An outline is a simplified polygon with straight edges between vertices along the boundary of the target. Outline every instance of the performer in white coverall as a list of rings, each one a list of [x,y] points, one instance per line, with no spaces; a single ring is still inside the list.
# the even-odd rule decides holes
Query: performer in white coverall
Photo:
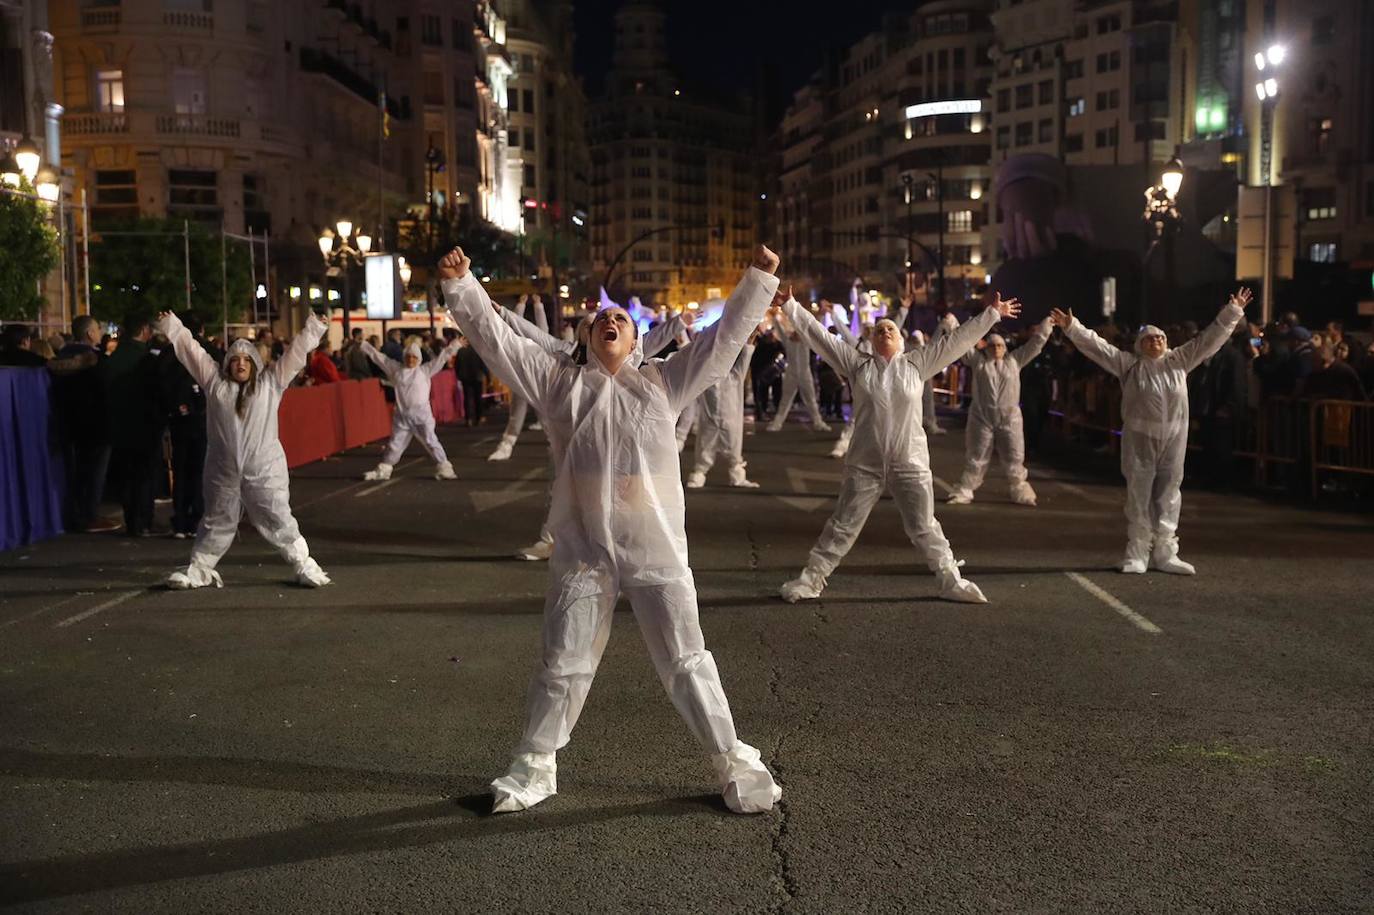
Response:
[[[524,399],[513,393],[510,396],[510,408],[508,420],[502,438],[496,448],[488,458],[488,461],[504,461],[511,457],[515,445],[524,429],[528,404]],[[515,315],[525,319],[528,312],[532,312],[534,326],[545,335],[549,334],[547,314],[538,294],[532,297],[522,296],[517,306],[513,311]]]
[[[161,313],[156,327],[170,342],[177,357],[206,397],[207,445],[203,484],[205,510],[196,535],[188,569],[170,574],[165,584],[177,590],[223,584],[216,565],[232,543],[244,512],[259,532],[291,564],[298,583],[314,588],[331,583],[329,578],[310,555],[290,508],[288,464],[278,436],[278,410],[284,391],[302,369],[328,328],[325,321],[313,314],[280,359],[264,370],[257,348],[246,338],[232,342],[221,366],[210,357],[173,312]]]
[[[849,381],[854,400],[853,437],[846,463],[838,502],[799,577],[782,585],[781,596],[789,602],[819,597],[831,573],[852,547],[883,490],[891,490],[907,534],[937,577],[941,597],[967,602],[986,602],[979,587],[962,577],[952,551],[933,512],[932,476],[926,439],[921,426],[921,387],[933,376],[960,357],[1003,316],[1014,317],[1020,310],[1015,299],[1004,303],[999,297],[983,313],[931,346],[905,353],[897,324],[885,318],[877,323],[871,335],[872,354],[866,354],[831,335],[793,299],[783,305],[784,314],[822,356]]]
[[[375,469],[364,474],[366,480],[387,480],[413,437],[419,440],[422,447],[435,463],[434,478],[440,480],[456,480],[456,475],[435,432],[435,422],[430,401],[431,380],[442,370],[462,345],[457,338],[428,363],[423,363],[419,343],[413,342],[404,349],[403,362],[390,358],[365,341],[361,345],[362,351],[392,382],[396,401],[393,416],[393,431],[381,461]]]
[[[757,329],[742,350],[727,375],[702,393],[698,402],[697,420],[696,463],[685,484],[689,488],[704,487],[706,476],[719,456],[727,468],[729,485],[736,487],[758,488],[758,484],[747,479],[745,462],[742,456],[744,432],[744,383],[755,348],[753,341],[757,335]]]
[[[1050,316],[1082,354],[1119,379],[1122,386],[1122,415],[1121,468],[1126,481],[1127,548],[1120,570],[1125,573],[1143,574],[1149,566],[1172,574],[1194,575],[1195,567],[1179,558],[1178,528],[1189,419],[1187,374],[1218,351],[1227,341],[1252,297],[1249,289],[1242,287],[1230,298],[1213,323],[1188,342],[1170,350],[1164,331],[1150,324],[1141,329],[1132,354],[1107,342],[1068,313],[1055,308]]]
[[[530,401],[562,455],[555,480],[552,518],[555,540],[545,612],[543,656],[530,688],[525,732],[508,773],[492,782],[495,812],[525,809],[556,793],[556,752],[566,744],[584,703],[609,634],[615,601],[622,592],[629,599],[663,685],[698,740],[710,752],[726,805],[736,812],[767,811],[782,795],[755,749],[739,741],[713,658],[704,646],[684,529],[684,501],[673,427],[681,408],[726,374],[775,293],[777,257],[761,246],[752,266],[730,297],[720,321],[673,358],[636,367],[631,358],[638,332],[627,312],[615,306],[598,312],[591,329],[586,365],[575,365],[518,336],[495,314],[482,286],[471,274],[469,261],[457,248],[440,262],[439,273],[451,313],[493,373]]]
[[[1027,480],[1022,414],[1020,407],[1020,372],[1040,354],[1052,330],[1052,323],[1048,317],[1035,328],[1030,338],[1013,352],[1008,353],[1004,337],[992,333],[966,360],[971,371],[971,399],[966,430],[966,460],[962,478],[947,500],[954,504],[966,504],[972,501],[974,492],[981,486],[995,447],[1003,461],[1012,499],[1017,504],[1032,506],[1036,505],[1036,494]]]
[[[830,431],[830,427],[824,420],[819,409],[815,378],[812,370],[811,349],[794,327],[783,328],[782,338],[786,360],[781,399],[774,418],[766,428],[771,432],[780,431],[787,419],[796,398],[800,394],[802,402],[810,416],[813,431]]]

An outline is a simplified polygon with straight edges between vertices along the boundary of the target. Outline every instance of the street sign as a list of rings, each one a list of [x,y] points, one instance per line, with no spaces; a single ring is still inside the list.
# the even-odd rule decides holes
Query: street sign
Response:
[[[1238,225],[1237,234],[1236,280],[1261,280],[1264,273],[1264,242],[1266,190],[1271,191],[1274,210],[1272,217],[1272,271],[1275,278],[1288,279],[1293,277],[1294,251],[1296,239],[1296,192],[1293,185],[1278,185],[1268,189],[1264,187],[1239,187],[1237,212]]]

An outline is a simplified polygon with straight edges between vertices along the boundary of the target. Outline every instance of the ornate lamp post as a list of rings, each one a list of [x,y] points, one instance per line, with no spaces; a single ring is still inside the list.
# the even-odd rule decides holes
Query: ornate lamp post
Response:
[[[372,245],[372,237],[361,231],[354,235],[354,224],[345,218],[337,221],[333,231],[326,228],[317,241],[328,269],[327,276],[342,276],[344,285],[343,311],[343,333],[345,341],[351,336],[351,269],[362,264]]]

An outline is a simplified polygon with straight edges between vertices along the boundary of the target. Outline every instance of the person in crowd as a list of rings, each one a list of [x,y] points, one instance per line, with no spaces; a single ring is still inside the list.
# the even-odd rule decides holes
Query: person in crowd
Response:
[[[201,387],[178,358],[173,346],[167,346],[158,355],[158,371],[162,409],[167,422],[171,446],[172,470],[172,534],[177,540],[194,536],[204,512],[203,486],[207,444],[206,399]],[[177,315],[183,327],[217,365],[223,361],[224,353],[202,338],[203,323],[193,311],[187,310]]]
[[[64,505],[64,526],[68,531],[98,533],[117,531],[121,526],[120,522],[100,516],[110,457],[110,442],[106,416],[107,402],[101,327],[96,318],[83,314],[73,320],[73,340],[62,348],[47,368],[53,377],[52,392],[58,440],[65,464],[66,490]]]
[[[759,484],[748,479],[746,473],[747,465],[742,456],[744,432],[744,384],[754,349],[754,341],[764,325],[760,325],[740,352],[727,375],[705,390],[698,399],[696,453],[696,463],[685,484],[688,489],[704,487],[707,474],[719,456],[725,464],[730,487],[758,488]]]
[[[1188,428],[1187,374],[1225,345],[1253,296],[1244,286],[1233,295],[1212,324],[1192,340],[1171,351],[1163,331],[1150,324],[1140,330],[1133,354],[1110,344],[1076,320],[1071,313],[1055,308],[1050,315],[1081,353],[1122,382],[1122,415],[1121,468],[1126,481],[1127,548],[1120,568],[1123,573],[1142,574],[1150,567],[1173,574],[1194,575],[1195,567],[1179,558],[1178,527]]]
[[[456,474],[435,432],[435,422],[430,401],[431,379],[446,367],[449,359],[460,352],[461,342],[455,339],[439,358],[423,363],[420,342],[411,341],[403,352],[404,362],[394,361],[368,344],[363,344],[364,352],[391,382],[395,390],[396,406],[393,416],[393,431],[381,461],[375,469],[363,475],[366,480],[387,480],[413,437],[417,438],[426,452],[435,463],[434,477],[438,480],[456,480]]]
[[[680,466],[672,435],[677,414],[706,388],[726,375],[776,290],[777,256],[761,246],[746,274],[727,301],[721,319],[674,357],[637,367],[632,362],[638,331],[626,310],[611,306],[596,314],[589,336],[586,364],[577,365],[517,335],[497,314],[460,248],[441,260],[438,273],[451,314],[495,374],[526,398],[542,418],[551,441],[561,442],[552,516],[555,538],[545,616],[543,660],[530,687],[525,732],[507,774],[492,781],[494,813],[527,809],[556,793],[556,752],[565,746],[580,714],[607,640],[616,599],[624,592],[637,618],[662,683],[699,742],[710,752],[726,806],[737,813],[767,812],[782,795],[756,749],[738,739],[714,660],[705,647],[698,617],[696,591],[687,557]]]
[[[100,348],[104,355],[108,356],[112,355],[118,345],[118,336],[113,334],[106,333],[102,335],[100,343]]]
[[[1052,325],[1047,318],[1036,327],[1029,340],[1009,353],[1004,337],[994,333],[977,343],[975,351],[966,358],[971,374],[971,397],[967,423],[965,467],[961,479],[947,499],[952,504],[969,504],[982,483],[994,451],[1000,455],[1004,464],[1011,500],[1018,505],[1036,506],[1036,493],[1029,483],[1025,462],[1025,444],[1021,402],[1021,373],[1042,351],[1052,331]]]
[[[799,394],[804,405],[810,416],[813,431],[824,432],[831,431],[819,411],[815,377],[812,370],[812,351],[795,327],[784,326],[782,340],[786,358],[781,400],[773,419],[766,428],[771,432],[779,431],[787,420],[793,404]]]
[[[1316,353],[1318,368],[1303,379],[1297,391],[1297,397],[1309,400],[1336,400],[1364,402],[1367,394],[1357,371],[1347,363],[1337,359],[1333,347],[1326,343]]]
[[[1246,359],[1242,346],[1248,346],[1250,330],[1246,322],[1241,322],[1228,342],[1203,361],[1201,369],[1190,377],[1190,414],[1195,417],[1201,454],[1201,479],[1212,489],[1227,489],[1234,478],[1234,457],[1235,429],[1247,419],[1248,399],[1246,372]]]
[[[393,327],[387,331],[386,342],[381,348],[381,352],[389,358],[399,362],[403,361],[405,348],[403,331],[399,328]]]
[[[478,351],[470,346],[464,346],[457,352],[455,364],[455,374],[462,388],[465,411],[465,424],[471,428],[483,423],[484,389],[490,374]]]
[[[198,528],[187,568],[168,575],[166,587],[182,590],[224,584],[216,566],[233,541],[244,512],[257,530],[292,567],[296,582],[309,588],[331,584],[330,578],[312,557],[290,508],[288,467],[278,435],[278,410],[283,394],[329,327],[320,316],[313,314],[280,359],[265,369],[254,341],[239,339],[231,344],[222,364],[218,364],[173,312],[162,312],[157,328],[170,342],[177,357],[206,397],[207,447],[204,480],[205,511]]]
[[[48,360],[34,350],[34,339],[32,330],[26,325],[18,323],[9,323],[0,332],[0,366],[15,367],[44,367]]]
[[[363,328],[352,328],[350,338],[346,342],[341,354],[342,358],[342,374],[349,380],[363,381],[372,377],[371,363],[362,349],[363,337]]]
[[[983,603],[987,600],[976,584],[962,577],[949,544],[933,511],[934,499],[928,447],[921,420],[921,386],[965,353],[1003,317],[1016,317],[1020,304],[996,297],[980,315],[942,337],[941,342],[905,353],[898,323],[885,317],[873,326],[869,354],[829,335],[809,311],[790,298],[783,306],[785,318],[849,381],[853,402],[853,430],[838,501],[799,577],[783,584],[779,593],[788,602],[819,597],[832,573],[854,545],[872,509],[886,488],[892,492],[906,533],[936,575],[941,596],[955,601]]]
[[[154,331],[147,316],[135,313],[128,316],[122,322],[118,348],[103,364],[107,394],[107,418],[115,475],[120,484],[126,534],[133,537],[153,535],[153,513],[158,474],[165,470],[162,451],[163,416],[161,406],[157,359],[148,346]]]
[[[336,383],[342,380],[339,370],[334,361],[327,336],[320,343],[313,352],[306,369],[306,374],[312,384],[317,385]]]
[[[756,338],[755,350],[750,365],[750,376],[753,390],[754,418],[756,423],[765,423],[769,418],[770,405],[775,411],[780,398],[785,364],[784,347],[779,337],[780,328],[771,325]]]

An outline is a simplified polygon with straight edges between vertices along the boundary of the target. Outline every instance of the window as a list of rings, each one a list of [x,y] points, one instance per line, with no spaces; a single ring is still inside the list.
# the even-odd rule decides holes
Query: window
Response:
[[[535,114],[534,90],[527,88],[521,91],[523,110],[528,113]]]
[[[1048,118],[1039,120],[1037,128],[1037,141],[1040,143],[1048,143],[1052,141],[1053,137],[1053,120]]]
[[[1334,264],[1336,261],[1336,243],[1312,243],[1309,249],[1309,259],[1314,262],[1321,263],[1329,263]]]
[[[423,100],[426,105],[444,105],[444,92],[441,72],[436,70],[425,70],[423,76]]]
[[[1054,97],[1054,85],[1052,80],[1044,80],[1039,82],[1038,87],[1038,100],[1039,104],[1048,104],[1052,102]]]
[[[185,68],[176,68],[172,74],[172,90],[174,110],[179,115],[203,115],[206,110],[206,99],[205,76],[202,71]]]
[[[218,208],[217,172],[182,169],[170,169],[168,173],[169,195],[169,209],[194,210],[204,210]]]
[[[947,226],[947,231],[952,232],[968,232],[973,230],[973,213],[969,210],[961,210],[948,213]]]
[[[1083,115],[1086,110],[1086,106],[1085,99],[1081,96],[1069,100],[1067,107],[1067,116],[1071,118]]]
[[[1096,73],[1114,72],[1120,69],[1120,51],[1113,51],[1109,53],[1101,53],[1097,55],[1096,62]]]
[[[1028,121],[1017,123],[1015,129],[1015,146],[1022,146],[1031,144],[1033,135],[1033,123]]]
[[[1010,128],[1004,125],[998,127],[996,131],[996,144],[999,149],[1005,149],[1009,147],[1010,143]]]
[[[1119,106],[1119,90],[1113,89],[1109,91],[1098,91],[1096,98],[1096,110],[1100,111],[1111,110],[1116,110]]]
[[[1002,111],[1010,110],[1010,90],[1006,88],[1002,88],[997,91],[997,110]]]
[[[1142,142],[1146,140],[1164,140],[1166,136],[1166,125],[1164,121],[1156,119],[1148,122],[1136,122],[1134,130],[1135,142]]]
[[[1028,107],[1033,104],[1033,92],[1034,88],[1031,83],[1025,83],[1015,87],[1016,99],[1016,108],[1020,109]]]
[[[1112,15],[1100,17],[1097,21],[1097,35],[1106,34],[1110,32],[1120,30],[1121,26],[1121,19],[1119,14],[1112,14]]]
[[[953,49],[953,66],[957,69],[965,66],[965,49],[961,47]]]
[[[511,149],[519,148],[520,144],[520,130],[516,128],[507,129],[507,147]]]
[[[1302,205],[1308,220],[1316,220],[1333,219],[1337,216],[1336,193],[1335,188],[1314,188],[1302,192]]]
[[[431,46],[443,46],[442,31],[440,16],[435,15],[421,15],[421,40],[423,44]]]
[[[96,83],[96,105],[98,110],[102,112],[120,112],[124,110],[124,92],[122,70],[113,69],[111,70],[97,70],[95,75]]]
[[[536,187],[536,180],[535,165],[527,163],[523,165],[523,183],[525,187],[532,188]]]
[[[1063,146],[1065,153],[1074,153],[1081,152],[1083,148],[1083,134],[1070,134],[1065,136]]]
[[[1321,155],[1326,154],[1329,150],[1333,121],[1330,117],[1317,117],[1309,118],[1309,133],[1311,138],[1312,150],[1314,154]]]
[[[131,215],[136,214],[137,196],[135,170],[100,170],[95,173],[96,194],[94,204],[97,208],[118,207],[128,206],[134,209]]]
[[[1118,142],[1118,127],[1115,125],[1108,129],[1100,129],[1096,131],[1095,142],[1097,148],[1104,148],[1115,147]]]
[[[519,102],[519,95],[517,91],[510,91],[508,94],[508,99],[507,106],[509,112],[517,113],[520,111]]]
[[[1064,73],[1065,79],[1075,79],[1082,78],[1084,74],[1084,61],[1081,59],[1066,62],[1064,66]]]
[[[534,128],[528,128],[524,130],[524,140],[523,149],[531,152],[535,150],[536,133]]]
[[[451,38],[452,48],[456,50],[462,50],[467,48],[467,40],[471,33],[470,27],[464,28],[463,20],[455,18],[451,20]]]

